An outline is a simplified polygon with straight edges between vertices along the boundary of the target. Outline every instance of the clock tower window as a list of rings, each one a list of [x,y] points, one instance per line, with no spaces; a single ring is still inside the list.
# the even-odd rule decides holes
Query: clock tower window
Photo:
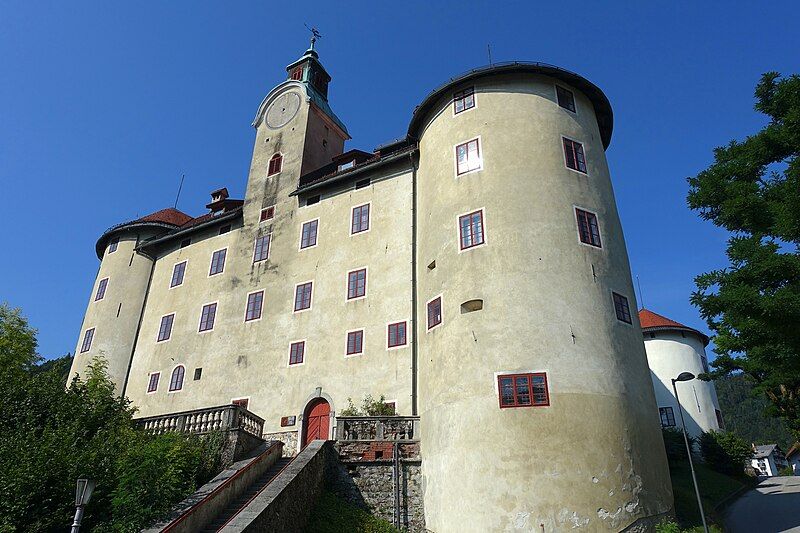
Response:
[[[292,70],[290,75],[290,79],[293,80],[301,81],[303,77],[303,66],[298,66]]]

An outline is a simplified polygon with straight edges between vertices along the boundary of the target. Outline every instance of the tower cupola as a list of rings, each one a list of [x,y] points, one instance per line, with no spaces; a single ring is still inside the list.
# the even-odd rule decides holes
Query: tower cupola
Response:
[[[318,54],[314,48],[316,37],[312,38],[310,49],[306,50],[302,57],[297,60],[286,67],[288,75],[288,79],[305,82],[318,93],[323,99],[327,100],[328,92],[328,85],[331,80],[331,76],[327,72],[320,62]]]

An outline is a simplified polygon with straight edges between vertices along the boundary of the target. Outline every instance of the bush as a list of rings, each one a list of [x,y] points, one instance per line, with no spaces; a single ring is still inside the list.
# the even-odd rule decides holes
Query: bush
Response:
[[[662,435],[668,460],[672,464],[678,463],[682,464],[688,460],[686,447],[682,430],[670,427],[671,428],[662,428]],[[689,437],[689,444],[692,448],[695,442],[695,438]]]
[[[702,533],[704,529],[700,526],[687,529],[683,529],[675,522],[666,520],[656,525],[655,529],[656,533]],[[721,529],[715,525],[711,524],[709,526],[709,531],[716,533],[722,533]]]
[[[713,469],[721,473],[732,475],[742,475],[747,461],[752,457],[752,449],[743,439],[730,432],[721,432],[711,431],[701,434],[700,439],[700,445],[701,453],[706,463]]]
[[[781,468],[778,473],[779,476],[794,476],[794,472],[791,466],[786,466],[788,467]]]
[[[340,416],[389,416],[395,414],[393,406],[386,403],[385,395],[381,395],[378,400],[374,400],[371,395],[366,395],[363,400],[360,408],[356,407],[352,402],[352,398],[348,398],[348,406],[340,412]]]

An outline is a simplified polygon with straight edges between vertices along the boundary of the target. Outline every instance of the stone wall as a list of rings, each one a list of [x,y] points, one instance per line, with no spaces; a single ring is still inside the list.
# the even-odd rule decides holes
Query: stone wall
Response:
[[[378,517],[393,523],[395,522],[395,490],[393,452],[394,443],[385,441],[336,442],[339,461],[331,461],[328,476],[328,487],[338,496]],[[419,454],[419,444],[415,442],[398,443],[400,458],[399,471],[400,527],[412,531],[425,531],[424,522],[421,465]]]
[[[298,430],[292,431],[276,432],[264,433],[262,437],[266,440],[276,440],[284,443],[283,452],[283,457],[292,457],[297,455],[298,443]]]

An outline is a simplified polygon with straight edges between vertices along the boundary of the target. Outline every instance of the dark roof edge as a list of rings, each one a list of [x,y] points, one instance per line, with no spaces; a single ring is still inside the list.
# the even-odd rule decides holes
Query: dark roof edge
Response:
[[[118,224],[107,229],[96,242],[96,253],[98,258],[102,260],[107,243],[107,240],[114,234],[127,230],[143,227],[149,227],[164,228],[168,230],[178,228],[179,226],[165,222],[153,221],[145,221],[136,220],[119,224]]]
[[[416,144],[406,149],[392,153],[373,162],[354,167],[338,174],[336,174],[327,179],[321,179],[304,187],[299,187],[288,195],[294,196],[338,183],[354,177],[368,170],[373,170],[384,165],[397,160],[409,154],[412,154],[418,150],[418,146]]]
[[[686,332],[694,334],[700,337],[704,344],[704,347],[708,345],[710,341],[709,337],[703,333],[693,328],[686,326],[673,326],[659,326],[643,327],[642,329],[643,333],[655,332],[660,331],[673,331]]]
[[[613,113],[610,102],[600,88],[578,74],[556,66],[538,62],[528,62],[515,61],[496,63],[475,69],[450,79],[449,81],[430,92],[421,103],[415,109],[408,130],[409,137],[416,139],[418,131],[429,112],[442,95],[465,82],[499,74],[512,73],[529,73],[546,75],[561,80],[581,90],[584,94],[593,104],[604,148],[608,148],[610,143],[613,129]]]
[[[223,221],[231,220],[238,217],[236,215],[242,215],[243,211],[241,207],[237,207],[229,212],[220,215],[198,224],[187,227],[151,240],[144,242],[137,247],[137,250],[143,249],[169,241],[175,238],[181,237],[193,233],[194,231],[204,229],[217,223]]]

